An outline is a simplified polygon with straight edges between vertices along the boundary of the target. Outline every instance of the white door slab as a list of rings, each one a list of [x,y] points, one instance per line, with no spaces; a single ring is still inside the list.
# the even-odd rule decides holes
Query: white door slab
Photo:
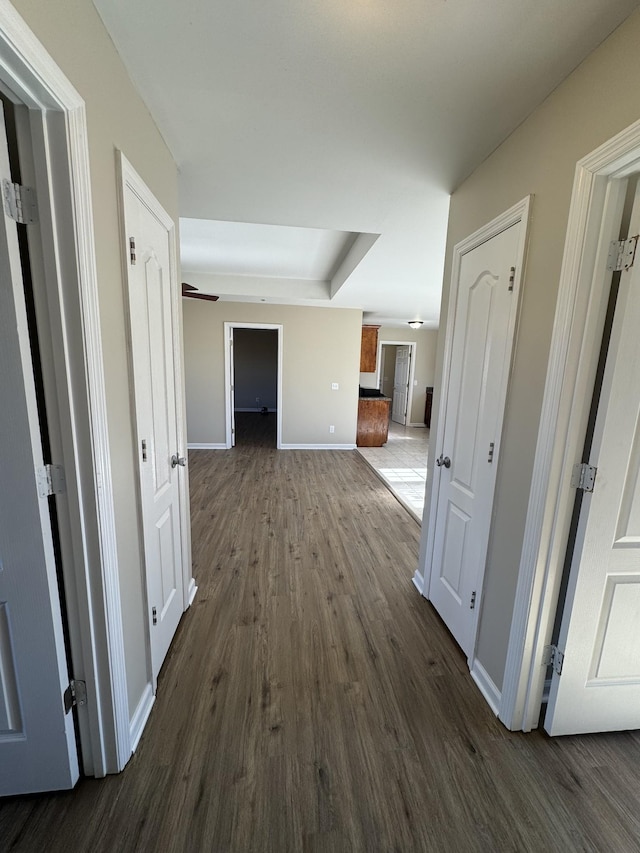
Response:
[[[622,272],[589,462],[598,468],[593,491],[583,495],[566,599],[557,647],[563,653],[562,666],[554,669],[544,728],[553,735],[640,728],[640,270],[639,259],[629,271]],[[632,236],[640,231],[640,191],[637,191],[630,229]]]
[[[409,384],[411,353],[411,347],[399,346],[396,351],[392,411],[391,419],[395,422],[406,426],[407,420],[407,413],[409,389]]]
[[[518,261],[523,225],[520,221],[467,252],[461,258],[457,286],[453,288],[454,314],[442,442],[437,449],[440,464],[434,533],[433,563],[428,596],[468,657],[473,654],[488,542],[499,449],[518,298],[518,283],[513,273]]]
[[[43,458],[16,225],[2,210],[0,232],[0,437],[0,632],[0,796],[72,788],[78,779],[78,762],[72,713],[65,714],[63,695],[69,684],[48,499],[39,488],[38,471],[43,467]],[[11,180],[3,114],[0,106],[0,180]]]
[[[172,308],[177,285],[172,259],[171,241],[174,237],[164,215],[160,219],[157,210],[161,207],[140,194],[137,187],[125,179],[123,187],[124,220],[127,237],[127,269],[141,509],[144,538],[144,552],[151,661],[154,685],[184,609],[183,572],[183,540],[180,482],[186,463],[182,448],[178,447],[178,425],[179,410],[174,352],[179,335]]]

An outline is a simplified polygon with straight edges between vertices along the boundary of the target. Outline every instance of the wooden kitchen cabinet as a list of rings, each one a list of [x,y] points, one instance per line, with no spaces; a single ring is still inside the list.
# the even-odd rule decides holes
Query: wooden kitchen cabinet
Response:
[[[376,372],[378,335],[378,330],[381,326],[371,325],[364,325],[362,329],[360,368],[360,373],[371,373]]]
[[[357,437],[356,441],[357,447],[378,447],[387,443],[391,400],[385,397],[367,398],[360,397],[358,403]]]

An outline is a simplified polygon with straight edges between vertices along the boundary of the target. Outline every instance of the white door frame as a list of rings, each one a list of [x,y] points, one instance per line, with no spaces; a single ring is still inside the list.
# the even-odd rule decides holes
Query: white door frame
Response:
[[[411,349],[411,361],[410,365],[407,407],[407,426],[424,426],[423,423],[415,423],[411,421],[411,415],[413,399],[413,394],[417,343],[413,341],[379,340],[377,354],[376,386],[380,389],[382,378],[382,365],[381,361],[382,353],[382,348],[384,345],[399,346],[409,346]]]
[[[120,189],[119,200],[120,207],[124,297],[127,313],[129,345],[129,365],[131,376],[135,375],[132,360],[132,322],[129,306],[128,240],[131,235],[127,234],[125,224],[125,194],[128,187],[154,215],[167,231],[169,247],[170,270],[171,310],[173,334],[172,344],[176,406],[176,452],[179,456],[186,455],[185,416],[186,406],[185,402],[182,337],[182,307],[178,273],[175,223],[122,152],[118,149],[117,160]],[[192,574],[191,544],[188,481],[188,468],[185,467],[178,478],[179,506],[181,540],[183,612],[187,610],[194,598],[197,589]],[[153,672],[148,621],[145,617],[146,637],[147,683],[151,689],[146,691],[147,698],[145,711],[132,735],[132,741],[137,743],[151,708],[156,687],[156,679]],[[140,480],[140,467],[136,464],[136,500],[141,530],[143,523],[142,486]],[[131,390],[132,429],[134,438],[134,446],[138,447],[138,425],[136,413],[135,386],[132,381]],[[141,542],[141,563],[145,564],[144,542]],[[147,594],[145,574],[144,594],[146,605]]]
[[[581,459],[601,343],[611,279],[604,266],[609,242],[617,237],[628,176],[640,172],[640,120],[578,162],[575,175],[539,431],[500,706],[499,717],[509,729],[529,731],[537,726],[543,696],[546,667],[542,662],[544,646],[551,642],[575,493],[570,484],[573,465]]]
[[[430,443],[433,448],[442,447],[444,440],[445,422],[444,413],[447,407],[453,344],[458,285],[463,257],[474,249],[521,221],[522,228],[520,233],[516,274],[518,286],[523,278],[529,222],[529,215],[532,196],[528,196],[456,245],[453,250],[451,279],[445,333],[444,355],[437,412],[435,441]],[[419,563],[413,581],[420,593],[426,597],[429,589],[435,537],[437,498],[442,470],[438,467],[434,467],[430,453],[428,463],[426,510],[429,506],[427,524],[423,518]],[[517,325],[520,307],[513,317],[513,322]],[[475,651],[469,661],[470,667],[475,663]],[[507,375],[507,384],[510,376],[510,370]],[[508,394],[505,387],[505,401]]]
[[[282,449],[282,400],[283,348],[283,324],[274,324],[239,322],[224,322],[224,366],[225,388],[225,422],[226,428],[225,447],[230,450],[233,445],[232,425],[233,421],[233,395],[231,387],[231,372],[233,364],[232,345],[232,330],[239,328],[266,330],[278,330],[277,381],[277,409],[276,418],[277,428],[276,445],[277,449]]]
[[[131,755],[128,702],[110,459],[99,308],[85,103],[8,0],[0,0],[0,83],[32,111],[32,132],[39,179],[37,186],[50,317],[49,333],[54,344],[56,384],[61,419],[67,426],[61,463],[65,466],[71,532],[75,561],[64,569],[73,575],[75,595],[66,599],[71,636],[74,676],[86,681],[89,701],[79,714],[81,752],[85,772],[99,777],[122,769]]]

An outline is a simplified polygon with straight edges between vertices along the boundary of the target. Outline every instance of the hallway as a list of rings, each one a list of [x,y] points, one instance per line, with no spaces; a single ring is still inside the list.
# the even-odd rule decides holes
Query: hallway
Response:
[[[356,452],[283,451],[246,444],[229,451],[190,452],[194,571],[200,591],[184,618],[160,675],[157,700],[138,750],[123,774],[103,780],[82,780],[75,791],[0,802],[0,849],[28,853],[39,851],[141,851],[245,853],[420,851],[455,853],[498,851],[633,851],[640,836],[637,772],[640,761],[640,738],[632,733],[551,740],[540,734],[509,734],[494,717],[469,676],[466,662],[429,604],[418,595],[410,580],[417,561],[419,528]]]

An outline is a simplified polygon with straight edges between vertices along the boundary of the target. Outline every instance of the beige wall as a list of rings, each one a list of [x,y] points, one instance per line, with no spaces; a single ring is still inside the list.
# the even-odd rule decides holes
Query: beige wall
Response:
[[[224,322],[283,324],[282,444],[355,444],[357,413],[358,377],[362,315],[359,310],[183,300],[188,441],[192,444],[215,444],[225,442],[224,373]],[[340,384],[338,392],[330,389],[333,382]],[[335,425],[335,433],[329,434],[329,425]]]
[[[640,43],[640,11],[636,13],[599,47],[452,195],[447,246],[442,315],[446,318],[452,251],[456,243],[529,194],[534,194],[528,255],[512,375],[509,390],[489,552],[477,650],[478,658],[499,688],[502,684],[541,407],[575,165],[578,160],[640,117],[640,65],[637,54]],[[443,339],[438,348],[438,376],[441,373]]]
[[[122,150],[176,222],[178,216],[176,167],[145,106],[136,93],[92,3],[88,0],[68,0],[48,3],[41,0],[14,0],[14,5],[86,102],[98,272],[100,314],[103,342],[106,389],[118,546],[118,554],[126,652],[129,707],[132,714],[147,683],[145,647],[143,589],[139,531],[135,498],[134,459],[122,281],[115,150]]]
[[[410,421],[415,424],[424,424],[424,416],[427,386],[434,386],[436,371],[436,353],[438,338],[438,330],[417,330],[383,326],[378,331],[378,341],[401,341],[416,342],[415,381]],[[377,373],[366,374],[362,373],[360,377],[360,384],[364,387],[377,387]]]

